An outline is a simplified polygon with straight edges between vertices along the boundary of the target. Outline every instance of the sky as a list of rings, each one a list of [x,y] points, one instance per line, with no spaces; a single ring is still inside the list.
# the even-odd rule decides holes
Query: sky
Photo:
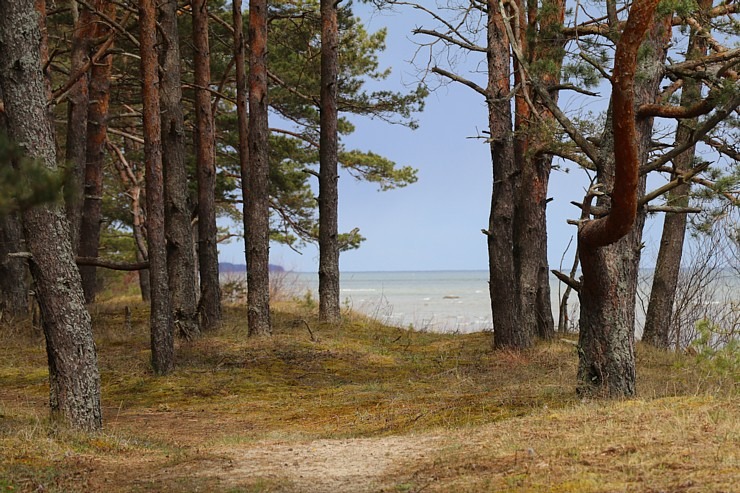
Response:
[[[359,249],[341,253],[340,268],[343,272],[376,271],[488,270],[486,238],[480,231],[488,226],[492,181],[492,168],[489,147],[482,139],[471,138],[487,128],[487,112],[482,96],[457,83],[436,88],[427,98],[425,110],[416,116],[420,127],[415,130],[366,118],[353,118],[357,131],[343,140],[346,147],[374,151],[402,165],[409,165],[418,169],[418,181],[404,188],[380,193],[372,184],[358,182],[346,174],[341,174],[339,182],[339,228],[346,233],[357,226],[366,240]],[[355,3],[355,12],[371,32],[388,27],[387,48],[380,56],[381,67],[392,67],[392,73],[384,87],[396,90],[409,90],[417,84],[419,75],[410,62],[421,38],[410,33],[416,26],[431,24],[420,12],[374,13],[371,8]],[[562,264],[569,270],[573,258],[576,228],[566,223],[566,219],[579,217],[580,212],[569,201],[582,201],[588,181],[582,171],[574,170],[570,172],[552,171],[549,194],[554,199],[548,205],[548,257],[552,268],[558,268],[568,245],[573,240]],[[271,262],[293,271],[312,272],[318,269],[318,250],[309,245],[299,254],[274,242],[271,246]],[[219,247],[221,262],[244,263],[244,245],[240,240]],[[659,229],[651,223],[646,227],[648,239]],[[608,91],[590,104],[605,105]],[[564,106],[583,104],[563,97]],[[436,85],[436,79],[430,77],[429,82]]]

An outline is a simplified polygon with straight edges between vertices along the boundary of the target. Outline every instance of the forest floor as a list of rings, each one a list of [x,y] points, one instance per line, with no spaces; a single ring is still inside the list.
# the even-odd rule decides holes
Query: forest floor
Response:
[[[309,303],[280,306],[274,314],[275,335],[271,338],[247,339],[244,309],[228,308],[222,329],[191,342],[177,342],[178,368],[170,377],[154,377],[149,370],[148,314],[142,303],[118,301],[99,304],[92,309],[101,371],[105,428],[101,434],[81,434],[63,428],[48,419],[48,380],[43,336],[26,324],[0,326],[0,491],[89,492],[455,492],[459,491],[566,492],[734,492],[740,482],[740,405],[737,355],[665,354],[637,344],[639,397],[628,400],[581,400],[574,391],[577,356],[572,338],[543,343],[523,353],[491,350],[490,334],[442,335],[386,327],[352,313],[340,327],[321,326]]]

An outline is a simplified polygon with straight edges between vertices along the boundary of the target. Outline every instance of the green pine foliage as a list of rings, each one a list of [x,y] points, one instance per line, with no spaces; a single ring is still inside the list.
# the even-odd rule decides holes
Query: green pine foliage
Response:
[[[41,162],[26,157],[22,149],[5,135],[0,132],[0,215],[6,215],[14,211],[27,209],[38,205],[57,201],[62,199],[66,174],[61,170],[52,170],[48,168]]]

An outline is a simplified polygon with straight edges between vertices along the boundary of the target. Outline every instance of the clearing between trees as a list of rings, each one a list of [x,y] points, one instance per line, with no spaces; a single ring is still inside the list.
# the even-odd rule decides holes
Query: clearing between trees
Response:
[[[178,368],[168,377],[154,377],[149,366],[148,312],[142,303],[121,300],[95,305],[93,316],[103,388],[104,433],[87,435],[60,428],[48,420],[48,378],[43,336],[29,326],[7,326],[0,333],[0,491],[174,491],[286,492],[545,491],[732,492],[740,480],[740,428],[737,355],[718,354],[710,359],[689,354],[673,356],[638,344],[638,399],[595,401],[579,400],[572,385],[578,359],[574,343],[563,339],[519,353],[490,349],[490,334],[444,335],[390,328],[347,312],[340,328],[318,324],[313,307],[292,303],[274,311],[275,335],[271,338],[247,339],[244,309],[226,308],[224,327],[192,342],[178,342]]]

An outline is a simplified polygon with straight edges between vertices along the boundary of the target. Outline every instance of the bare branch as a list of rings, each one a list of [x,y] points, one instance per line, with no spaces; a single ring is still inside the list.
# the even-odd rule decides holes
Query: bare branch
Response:
[[[471,81],[451,72],[438,67],[433,67],[431,71],[437,74],[445,77],[451,80],[462,84],[474,90],[488,99],[490,95],[485,89]]]

